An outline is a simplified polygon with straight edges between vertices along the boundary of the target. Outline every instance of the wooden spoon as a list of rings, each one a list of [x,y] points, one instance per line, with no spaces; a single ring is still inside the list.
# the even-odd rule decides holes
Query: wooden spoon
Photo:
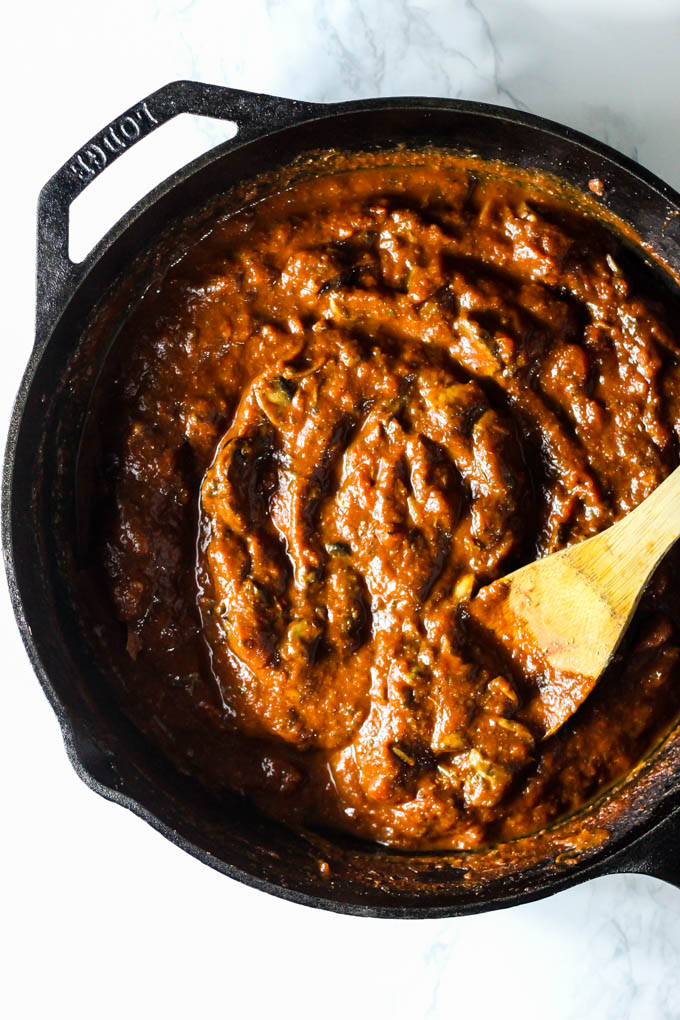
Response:
[[[492,634],[535,690],[521,714],[543,732],[544,738],[555,732],[575,711],[593,689],[614,654],[632,618],[647,583],[662,558],[680,536],[680,468],[676,469],[652,494],[622,520],[596,536],[530,564],[482,589],[469,605],[470,615]]]

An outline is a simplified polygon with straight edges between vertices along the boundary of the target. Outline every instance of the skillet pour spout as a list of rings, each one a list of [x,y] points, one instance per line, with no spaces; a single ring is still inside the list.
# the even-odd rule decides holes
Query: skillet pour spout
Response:
[[[145,254],[155,250],[171,225],[183,221],[230,188],[312,153],[330,149],[356,151],[432,146],[554,174],[586,194],[592,178],[605,182],[604,208],[627,223],[646,241],[648,261],[680,275],[680,196],[646,170],[599,142],[543,119],[489,105],[439,99],[395,98],[326,105],[307,103],[182,80],[159,89],[106,126],[59,169],[41,191],[38,212],[36,339],[12,414],[4,464],[2,500],[2,537],[9,588],[17,621],[33,667],[59,719],[69,756],[81,779],[103,796],[132,810],[177,845],[228,876],[295,902],[351,914],[391,917],[443,917],[499,908],[541,897],[603,873],[634,872],[652,875],[680,886],[680,734],[674,729],[638,768],[588,808],[546,830],[499,846],[472,851],[418,853],[395,851],[336,834],[292,830],[260,814],[234,793],[215,797],[175,769],[126,719],[108,688],[106,672],[91,650],[97,600],[83,597],[80,510],[74,497],[81,441],[96,386],[119,322],[153,279]],[[236,124],[237,136],[176,172],[128,212],[79,265],[68,257],[68,215],[70,204],[109,164],[180,112],[219,118]],[[113,293],[116,299],[105,307],[102,298]]]

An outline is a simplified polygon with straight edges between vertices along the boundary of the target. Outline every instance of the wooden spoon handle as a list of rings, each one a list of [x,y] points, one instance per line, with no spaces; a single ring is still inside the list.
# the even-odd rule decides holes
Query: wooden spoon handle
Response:
[[[626,517],[620,524],[624,525],[647,518],[651,527],[650,538],[654,538],[654,547],[660,550],[659,555],[663,556],[680,534],[680,467],[678,467],[659,485],[649,497]]]
[[[680,536],[680,468],[676,468],[657,488],[648,498],[622,520],[602,535],[602,553],[610,562],[614,561],[617,567],[608,580],[608,596],[613,608],[625,613],[647,581],[660,561]]]

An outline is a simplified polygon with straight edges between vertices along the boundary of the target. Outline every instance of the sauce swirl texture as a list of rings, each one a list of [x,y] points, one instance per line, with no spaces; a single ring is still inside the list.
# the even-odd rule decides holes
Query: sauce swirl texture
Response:
[[[122,697],[129,713],[181,767],[211,786],[241,789],[266,810],[295,824],[324,824],[404,847],[471,847],[529,832],[578,807],[634,765],[680,709],[680,605],[671,556],[656,576],[611,674],[560,734],[541,744],[523,714],[524,684],[471,630],[465,607],[476,590],[522,564],[606,528],[644,499],[677,463],[680,431],[680,348],[667,299],[647,281],[639,259],[600,224],[531,182],[432,158],[426,166],[377,166],[307,179],[235,215],[218,220],[182,254],[132,314],[123,331],[102,422],[105,468],[99,548],[116,614],[126,625],[128,664]]]

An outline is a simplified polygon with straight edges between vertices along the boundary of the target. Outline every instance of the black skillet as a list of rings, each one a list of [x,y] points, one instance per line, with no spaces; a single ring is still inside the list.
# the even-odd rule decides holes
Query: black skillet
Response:
[[[235,795],[216,800],[173,769],[120,714],[82,629],[90,610],[69,579],[79,554],[76,541],[75,478],[79,440],[107,342],[84,332],[93,309],[136,256],[148,249],[167,225],[231,186],[315,148],[356,149],[432,144],[557,174],[585,192],[591,177],[606,182],[605,206],[628,223],[680,274],[680,195],[632,161],[592,139],[540,118],[478,103],[414,98],[363,101],[329,105],[310,104],[185,81],[167,85],[108,125],[59,170],[41,191],[38,214],[36,339],[12,415],[5,457],[2,499],[4,555],[13,607],[31,662],[61,724],[69,757],[80,777],[101,795],[131,809],[180,847],[230,877],[300,903],[366,916],[439,917],[504,907],[547,895],[594,876],[633,871],[658,876],[680,887],[680,733],[674,732],[650,758],[606,797],[550,832],[477,854],[412,854],[392,851],[327,834],[298,834],[257,814]],[[69,204],[104,168],[138,140],[179,113],[199,114],[234,122],[238,135],[174,174],[126,214],[80,265],[68,257]]]

